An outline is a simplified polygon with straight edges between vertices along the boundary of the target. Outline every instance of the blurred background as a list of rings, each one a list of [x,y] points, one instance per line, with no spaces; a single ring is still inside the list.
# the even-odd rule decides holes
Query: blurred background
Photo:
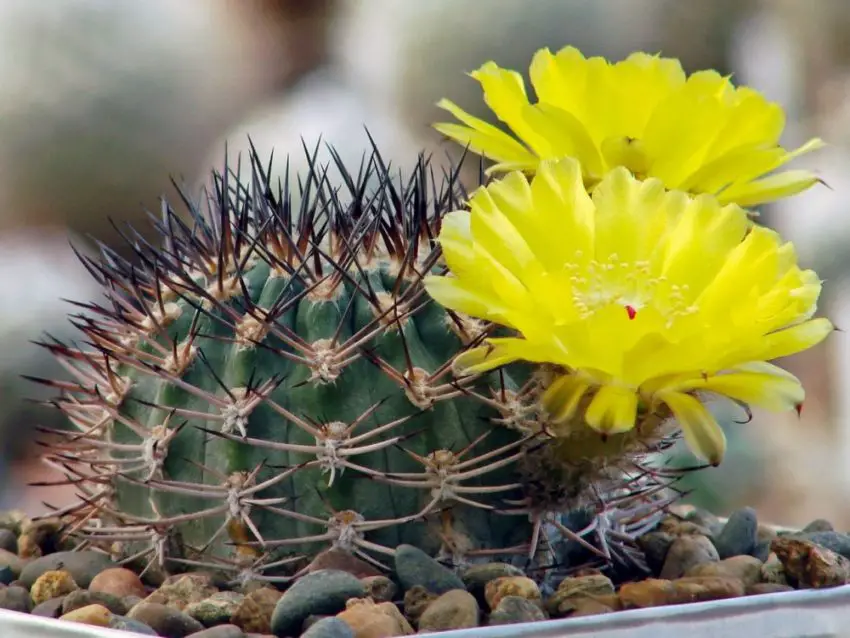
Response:
[[[246,149],[249,134],[262,156],[303,158],[302,139],[312,148],[320,136],[356,164],[368,146],[364,125],[394,164],[412,163],[423,148],[439,158],[457,152],[429,127],[441,114],[433,104],[444,95],[484,118],[478,85],[465,74],[488,59],[524,71],[535,49],[573,44],[586,53],[619,59],[638,49],[680,58],[688,72],[713,67],[781,102],[787,113],[786,148],[818,135],[831,145],[798,161],[828,182],[763,211],[763,221],[795,240],[803,265],[816,268],[826,281],[822,308],[840,326],[850,311],[850,218],[844,206],[850,171],[850,4],[844,0],[539,0],[535,2],[452,0],[155,0],[0,0],[0,401],[0,442],[15,464],[3,506],[41,512],[43,501],[61,502],[60,488],[26,488],[27,482],[52,478],[36,459],[38,450],[24,433],[35,423],[54,425],[56,416],[23,400],[44,397],[36,386],[18,380],[21,373],[51,377],[62,373],[31,341],[46,331],[72,338],[64,316],[71,308],[60,299],[93,300],[98,292],[71,249],[92,250],[91,236],[119,248],[118,233],[110,222],[144,224],[145,209],[157,210],[160,196],[174,197],[170,177],[199,187],[224,159]],[[809,394],[802,416],[758,413],[750,424],[729,426],[730,454],[721,469],[702,472],[694,500],[722,514],[744,504],[756,506],[763,520],[797,526],[821,516],[850,529],[850,343],[846,333],[835,333],[824,345],[782,362],[802,378]]]

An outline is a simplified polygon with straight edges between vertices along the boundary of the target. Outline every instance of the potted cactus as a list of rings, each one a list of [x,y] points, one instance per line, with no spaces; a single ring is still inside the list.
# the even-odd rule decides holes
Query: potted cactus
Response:
[[[446,631],[446,635],[622,635],[645,624],[696,622],[706,636],[720,626],[761,627],[759,635],[808,636],[820,617],[810,616],[808,628],[766,622],[816,601],[839,606],[850,571],[835,538],[770,534],[746,511],[723,523],[704,513],[673,510],[680,469],[665,467],[665,451],[681,437],[706,466],[722,463],[727,438],[706,404],[711,398],[781,410],[800,409],[805,394],[798,379],[767,361],[815,346],[834,330],[828,319],[815,317],[820,280],[797,265],[791,244],[752,220],[750,207],[809,188],[818,180],[803,170],[765,175],[820,141],[789,153],[776,143],[782,126],[780,107],[710,71],[686,76],[676,61],[637,53],[618,63],[586,58],[569,46],[556,54],[542,49],[530,66],[538,102],[530,104],[519,74],[488,63],[475,73],[489,106],[517,137],[441,102],[462,124],[440,124],[437,129],[495,163],[466,184],[458,165],[440,173],[424,155],[407,175],[385,164],[377,147],[355,168],[334,155],[333,170],[313,160],[307,173],[277,179],[267,158],[251,153],[249,178],[230,166],[216,174],[206,198],[183,197],[189,222],[167,203],[153,223],[162,238],[158,246],[132,235],[133,260],[109,251],[84,262],[107,296],[105,303],[81,302],[73,321],[84,343],[44,343],[75,377],[73,382],[48,381],[71,427],[44,457],[79,493],[40,520],[13,523],[19,552],[31,559],[17,576],[43,614],[80,623],[186,636],[222,624],[234,635],[387,636]],[[99,630],[46,622],[57,635],[96,635]],[[40,621],[16,615],[20,630],[33,632]],[[792,592],[793,588],[831,588],[826,592]]]

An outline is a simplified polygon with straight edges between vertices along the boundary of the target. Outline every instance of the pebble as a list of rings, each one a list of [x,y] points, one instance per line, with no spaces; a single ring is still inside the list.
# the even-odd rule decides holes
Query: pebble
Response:
[[[429,631],[434,632],[476,627],[479,625],[480,608],[476,598],[470,593],[465,590],[457,589],[444,593],[427,607],[420,617],[418,624],[419,630],[423,632]]]
[[[336,618],[345,622],[351,629],[356,638],[386,638],[415,634],[414,630],[404,617],[392,603],[375,603],[368,599],[351,599],[346,604],[346,609],[338,614]]]
[[[231,624],[222,624],[217,626],[208,628],[196,633],[192,634],[192,638],[244,638],[245,634],[239,627]]]
[[[671,580],[681,577],[689,570],[697,565],[717,561],[719,557],[717,549],[710,539],[702,535],[685,535],[675,539],[670,547],[659,575],[660,579]]]
[[[191,603],[184,608],[185,613],[196,619],[206,627],[211,627],[229,623],[246,596],[237,592],[224,591],[216,593],[202,601]]]
[[[546,600],[546,609],[552,616],[569,615],[574,611],[576,602],[585,598],[612,595],[616,592],[612,580],[601,574],[591,574],[593,575],[570,577],[566,578],[562,581],[553,595]]]
[[[700,508],[695,508],[684,516],[687,521],[695,523],[708,531],[712,535],[719,534],[722,529],[724,524],[719,517],[707,510]]]
[[[637,539],[637,545],[644,553],[647,562],[647,566],[651,569],[653,573],[659,573],[662,568],[668,552],[675,538],[674,536],[666,532],[660,531],[654,531],[643,535]]]
[[[356,638],[353,630],[346,622],[335,617],[331,617],[322,619],[313,624],[306,632],[301,635],[301,638]]]
[[[361,582],[351,574],[336,570],[320,570],[306,575],[297,580],[283,595],[277,602],[271,620],[271,632],[278,636],[285,636],[298,630],[306,617],[312,614],[332,614],[343,610],[347,601],[352,598],[359,598],[366,594]]]
[[[28,613],[33,609],[33,603],[29,591],[23,587],[13,585],[4,588],[0,588],[0,609]]]
[[[817,519],[812,521],[802,529],[802,533],[827,532],[831,532],[835,531],[831,522],[825,519]]]
[[[829,588],[846,584],[850,578],[850,561],[843,556],[827,548],[806,540],[790,537],[779,537],[772,542],[771,548],[776,554],[783,566],[786,577],[791,585],[795,585],[800,588]]]
[[[505,563],[495,562],[476,565],[471,566],[462,573],[461,578],[464,584],[465,588],[483,602],[484,588],[489,582],[498,578],[510,576],[525,576],[525,572],[517,567]]]
[[[783,565],[775,553],[771,552],[762,567],[760,580],[765,583],[788,585]]]
[[[744,585],[738,579],[719,577],[686,577],[671,581],[663,579],[648,579],[639,582],[623,584],[618,595],[624,609],[651,607],[713,600],[743,596],[745,592]]]
[[[20,577],[21,572],[27,563],[27,561],[16,554],[10,551],[4,549],[0,549],[0,567],[7,568],[11,570],[15,578]]]
[[[796,538],[800,538],[814,543],[839,554],[850,560],[850,535],[832,531],[820,531],[814,532],[797,534],[792,537]]]
[[[118,615],[125,615],[129,609],[125,604],[122,599],[112,595],[100,592],[93,592],[86,590],[76,590],[66,595],[63,600],[62,605],[62,612],[66,613],[75,609],[94,604],[99,604],[107,608],[112,613]]]
[[[410,545],[402,544],[395,550],[394,564],[396,573],[402,587],[406,591],[414,586],[419,585],[431,592],[438,595],[454,589],[464,589],[464,583],[454,572],[442,565],[420,549]]]
[[[88,587],[89,591],[105,593],[120,597],[133,596],[144,598],[147,594],[147,590],[138,575],[131,570],[120,567],[106,569],[102,571],[94,577]]]
[[[505,596],[519,596],[535,602],[541,603],[541,593],[536,583],[530,578],[523,576],[509,576],[490,581],[485,588],[485,599],[488,605],[491,610],[496,608],[500,600]]]
[[[22,524],[20,533],[17,538],[17,552],[19,556],[26,558],[33,558],[54,553],[58,549],[60,532],[64,526],[59,518],[52,517],[36,521],[27,521]]]
[[[738,555],[716,562],[706,563],[694,566],[685,575],[689,577],[716,576],[740,579],[746,587],[758,583],[761,579],[761,575],[763,564],[759,559],[746,555]]]
[[[88,588],[95,576],[104,570],[115,566],[114,562],[105,554],[91,550],[83,551],[63,551],[37,558],[26,564],[21,571],[20,579],[27,587],[31,587],[37,578],[46,572],[62,569],[70,573],[77,585],[82,588]]]
[[[123,631],[145,635],[158,636],[157,632],[145,623],[122,616],[113,614],[110,619],[109,628]]]
[[[398,590],[398,585],[386,576],[368,576],[360,579],[364,587],[366,596],[377,602],[390,602],[394,600]]]
[[[739,555],[749,555],[753,553],[758,541],[758,522],[755,510],[749,507],[745,507],[732,513],[721,531],[715,538],[715,545],[721,559]]]
[[[499,602],[498,606],[489,614],[488,621],[488,625],[500,625],[544,621],[547,617],[539,605],[527,599],[516,596],[505,596]]]
[[[319,553],[311,563],[306,567],[307,572],[312,572],[327,569],[343,571],[347,572],[358,578],[363,578],[373,576],[381,576],[383,573],[373,566],[350,553],[350,552],[337,548],[332,548]]]
[[[189,604],[202,601],[216,593],[218,589],[210,584],[206,579],[185,575],[174,581],[165,583],[145,598],[145,602],[165,605],[183,611]]]
[[[16,577],[11,568],[7,567],[0,567],[0,584],[4,585],[8,585],[12,583]]]
[[[230,623],[239,627],[247,633],[272,634],[271,624],[272,618],[276,605],[283,595],[279,590],[267,585],[261,588],[255,589],[246,595],[244,597],[230,619]]]
[[[10,552],[15,553],[17,552],[17,535],[11,530],[4,528],[0,528],[0,549]]]
[[[48,618],[57,618],[62,615],[63,609],[64,597],[59,597],[45,601],[33,607],[30,613],[33,615]]]
[[[765,540],[761,540],[757,543],[756,547],[752,553],[752,556],[758,559],[763,562],[766,562],[771,552],[770,547],[773,538]]]
[[[108,627],[111,615],[111,612],[104,606],[97,604],[92,604],[87,606],[76,609],[60,616],[60,620],[62,620],[100,627]]]
[[[567,616],[572,617],[590,616],[611,613],[617,610],[615,607],[593,598],[582,598],[576,600],[574,605]]]
[[[35,605],[44,602],[53,598],[63,596],[79,589],[71,574],[64,570],[55,570],[45,572],[35,580],[30,589],[30,594]]]
[[[165,638],[183,638],[205,629],[201,623],[181,611],[162,604],[143,601],[137,605],[127,614],[127,618],[139,621],[149,626],[161,636]]]
[[[439,597],[438,595],[428,591],[422,586],[416,585],[405,592],[404,599],[404,611],[406,616],[412,623],[417,624],[421,615],[431,603]]]
[[[758,595],[794,591],[794,588],[786,584],[774,583],[756,583],[746,587],[746,595]]]

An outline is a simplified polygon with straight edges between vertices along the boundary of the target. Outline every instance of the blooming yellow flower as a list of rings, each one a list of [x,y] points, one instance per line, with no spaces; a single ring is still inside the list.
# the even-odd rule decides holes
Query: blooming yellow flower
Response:
[[[428,276],[425,287],[434,300],[450,309],[512,328],[518,336],[495,338],[456,357],[455,367],[464,374],[484,371],[518,360],[554,364],[564,371],[544,392],[543,403],[555,423],[582,417],[589,427],[610,434],[632,430],[641,411],[655,412],[665,404],[678,421],[693,452],[718,464],[725,450],[724,434],[698,397],[707,394],[721,395],[743,403],[780,411],[801,406],[805,394],[797,378],[766,361],[804,350],[822,341],[833,328],[826,318],[813,318],[822,283],[813,271],[798,268],[793,245],[782,241],[775,231],[749,223],[745,210],[734,204],[720,205],[714,197],[666,190],[659,179],[638,180],[622,167],[613,169],[589,195],[584,188],[579,162],[570,158],[542,161],[532,181],[518,170],[475,191],[466,210],[448,213],[438,237],[450,274]]]
[[[553,55],[548,48],[534,54],[529,74],[538,102],[530,103],[521,74],[488,62],[470,75],[481,84],[486,104],[517,138],[466,112],[445,98],[437,104],[463,123],[437,123],[436,130],[498,163],[490,171],[524,170],[532,173],[541,160],[574,157],[582,163],[586,188],[592,188],[611,167],[623,166],[639,177],[658,177],[668,189],[717,195],[720,202],[750,207],[801,192],[820,180],[809,171],[793,170],[765,176],[797,156],[823,146],[817,137],[790,153],[778,144],[785,122],[783,110],[750,87],[734,87],[729,78],[707,69],[687,76],[677,60],[638,52],[613,64],[600,57],[585,58],[577,49],[567,46]]]

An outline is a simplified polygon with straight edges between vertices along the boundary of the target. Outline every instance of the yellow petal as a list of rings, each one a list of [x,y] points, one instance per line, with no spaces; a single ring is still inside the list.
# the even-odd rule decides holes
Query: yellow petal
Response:
[[[510,338],[495,338],[487,340],[485,345],[470,349],[459,354],[453,361],[453,370],[460,374],[472,374],[494,369],[511,362],[519,360],[534,362],[549,362],[559,358],[557,344],[535,344],[524,339]]]
[[[545,135],[551,147],[545,152],[540,153],[541,157],[555,159],[566,157],[572,157],[579,160],[586,175],[600,177],[604,170],[600,152],[588,132],[584,124],[571,114],[555,106],[547,104],[527,105],[523,111],[523,120]]]
[[[596,394],[587,409],[585,415],[587,424],[594,429],[605,434],[615,434],[630,430],[634,427],[637,413],[638,395],[634,389],[612,385],[603,385]]]
[[[565,374],[554,381],[546,390],[541,398],[541,402],[555,423],[561,423],[569,420],[575,415],[582,399],[592,386],[589,381],[584,375],[574,374]]]
[[[754,358],[769,360],[794,354],[810,348],[825,339],[834,329],[833,325],[827,318],[816,318],[789,328],[772,333],[763,337],[759,346],[759,356]]]
[[[793,170],[776,174],[757,180],[740,184],[734,184],[718,194],[718,199],[723,203],[734,202],[743,207],[752,207],[767,202],[794,195],[803,191],[821,181],[816,175],[808,171],[800,170]]]
[[[704,378],[700,378],[678,385],[676,389],[682,391],[705,391],[719,394],[746,404],[779,412],[793,409],[802,404],[806,394],[799,381],[792,376],[771,374],[766,372],[741,372],[714,375]]]
[[[670,408],[682,430],[687,444],[694,454],[715,466],[720,464],[725,453],[726,443],[726,436],[712,415],[701,402],[694,397],[687,394],[676,392],[666,392],[660,394],[658,398]]]

